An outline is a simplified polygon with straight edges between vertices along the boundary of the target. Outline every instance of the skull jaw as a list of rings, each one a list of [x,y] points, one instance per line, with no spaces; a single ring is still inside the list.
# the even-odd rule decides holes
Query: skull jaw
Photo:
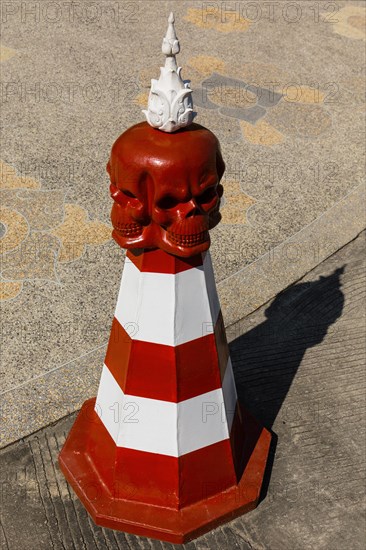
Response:
[[[152,222],[151,224],[143,228],[142,233],[135,237],[128,237],[121,234],[117,229],[113,229],[112,236],[119,246],[128,249],[149,249],[158,248],[176,256],[186,258],[200,254],[208,250],[210,246],[210,238],[208,230],[205,233],[203,241],[196,244],[188,246],[175,242],[170,239],[167,231],[162,227]]]
[[[208,230],[205,233],[205,239],[198,243],[193,245],[187,246],[172,241],[169,237],[168,233],[162,228],[161,239],[159,248],[173,255],[185,258],[191,257],[202,253],[208,250],[210,246],[210,238]]]

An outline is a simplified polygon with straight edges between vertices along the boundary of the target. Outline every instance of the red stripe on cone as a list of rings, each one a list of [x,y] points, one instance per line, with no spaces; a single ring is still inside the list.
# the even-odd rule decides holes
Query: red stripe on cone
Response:
[[[232,448],[230,439],[225,440],[184,455],[180,457],[174,457],[130,449],[122,447],[117,447],[96,413],[88,410],[84,415],[84,421],[90,421],[90,437],[88,443],[88,456],[114,498],[119,498],[175,508],[179,508],[208,497],[235,484],[237,480],[232,454]]]
[[[116,447],[94,411],[95,398],[85,402],[60,453],[59,460],[61,469],[95,522],[102,526],[180,544],[184,543],[219,525],[255,508],[258,500],[271,439],[270,433],[259,425],[248,412],[242,409],[243,423],[246,427],[244,454],[247,460],[244,472],[239,482],[233,484],[228,490],[223,490],[215,484],[206,484],[209,493],[213,493],[210,498],[204,495],[202,499],[180,510],[168,507],[165,503],[161,506],[135,501],[128,497],[124,499],[120,497],[120,484],[116,474],[114,458]],[[190,483],[197,485],[197,479],[192,479]]]
[[[98,524],[147,535],[174,542],[183,542],[219,523],[255,506],[259,496],[271,436],[238,404],[223,321],[217,297],[209,256],[199,256],[187,261],[159,251],[127,253],[137,269],[129,264],[125,279],[135,293],[129,294],[129,288],[124,288],[123,300],[116,308],[129,313],[121,317],[126,324],[130,313],[139,321],[141,296],[156,308],[164,306],[163,315],[156,316],[155,309],[148,305],[147,328],[159,328],[161,333],[152,337],[140,321],[140,332],[130,336],[115,317],[114,319],[99,391],[101,418],[92,409],[95,399],[85,403],[60,456],[61,467],[79,496]],[[138,423],[127,427],[119,414],[114,418],[114,405],[121,404],[126,396],[137,399],[148,398],[141,406]],[[174,274],[201,266],[204,257],[203,272],[198,270],[176,278],[181,286],[180,298],[170,305],[176,280],[152,275],[141,276],[137,270],[160,274]],[[215,392],[211,403],[217,407],[206,423],[202,416],[202,409],[209,391]],[[177,319],[179,332],[196,324],[195,329],[186,333],[191,338],[171,339],[169,331]],[[191,282],[195,280],[205,294],[202,302],[192,297]],[[201,323],[215,319],[215,327],[210,326],[210,333],[201,336]],[[173,292],[164,292],[168,279]],[[185,342],[177,346],[165,344],[180,341]],[[160,291],[159,301],[155,300],[157,287]],[[160,325],[154,325],[155,316],[160,319]],[[147,341],[136,339],[137,335],[144,336]]]
[[[203,265],[203,259],[201,254],[188,258],[180,258],[169,254],[159,249],[154,250],[128,250],[126,254],[129,260],[133,262],[136,267],[142,272],[147,272],[171,274],[175,274]]]
[[[179,402],[221,387],[229,355],[227,350],[217,351],[217,340],[219,335],[219,345],[222,346],[222,329],[219,325],[214,334],[210,334],[175,347],[135,340],[131,339],[115,317],[112,326],[112,331],[106,355],[105,363],[124,393],[137,396],[173,402]],[[218,324],[222,323],[221,317]]]

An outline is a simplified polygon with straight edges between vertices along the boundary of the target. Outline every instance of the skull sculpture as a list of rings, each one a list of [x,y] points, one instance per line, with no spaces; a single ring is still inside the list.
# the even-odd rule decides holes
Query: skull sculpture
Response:
[[[131,127],[119,137],[113,146],[110,160],[107,166],[111,181],[111,195],[114,200],[111,217],[113,228],[113,236],[119,245],[126,249],[159,248],[177,256],[188,257],[201,253],[209,248],[210,242],[208,230],[214,227],[220,220],[219,207],[223,189],[220,183],[225,167],[217,138],[210,131],[199,125],[195,124],[172,134],[160,132],[144,122]]]

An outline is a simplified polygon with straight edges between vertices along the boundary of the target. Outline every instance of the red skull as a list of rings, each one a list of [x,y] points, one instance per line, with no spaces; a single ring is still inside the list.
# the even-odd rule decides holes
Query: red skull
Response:
[[[126,249],[159,248],[178,256],[187,257],[201,253],[209,248],[210,242],[208,230],[214,227],[220,220],[219,207],[223,189],[219,183],[225,170],[225,166],[220,152],[219,142],[212,132],[197,124],[192,124],[187,128],[171,134],[156,130],[144,122],[130,128],[119,137],[113,146],[110,160],[107,166],[111,181],[111,194],[115,202],[112,209],[111,218],[114,229],[113,236],[119,245]]]

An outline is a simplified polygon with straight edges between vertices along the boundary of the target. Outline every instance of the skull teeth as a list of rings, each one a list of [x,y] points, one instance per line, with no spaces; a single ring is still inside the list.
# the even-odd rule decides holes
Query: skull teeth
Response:
[[[136,223],[130,223],[128,224],[117,224],[113,227],[119,234],[125,237],[130,237],[139,236],[142,232],[142,227],[140,224]]]
[[[196,245],[201,244],[207,240],[207,230],[191,235],[182,235],[169,232],[168,233],[169,238],[176,244],[182,246],[188,247],[192,247]]]

